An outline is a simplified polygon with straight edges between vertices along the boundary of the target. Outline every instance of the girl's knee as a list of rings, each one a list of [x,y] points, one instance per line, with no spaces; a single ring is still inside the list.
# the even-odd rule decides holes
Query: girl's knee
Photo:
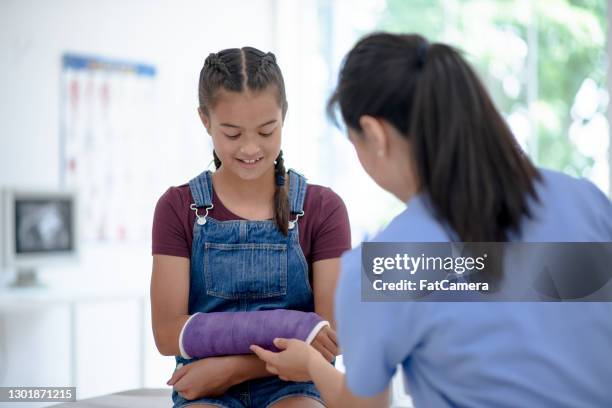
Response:
[[[218,408],[218,406],[217,405],[201,404],[188,404],[190,405],[185,405],[185,407],[194,408]]]
[[[325,406],[321,403],[315,399],[303,396],[295,396],[291,397],[285,398],[273,404],[268,408],[324,408]]]

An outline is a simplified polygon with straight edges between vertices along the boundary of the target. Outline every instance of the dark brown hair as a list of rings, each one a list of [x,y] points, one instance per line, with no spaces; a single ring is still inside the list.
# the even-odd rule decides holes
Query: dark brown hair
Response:
[[[507,241],[511,231],[519,232],[522,216],[531,216],[528,206],[528,195],[538,200],[533,179],[540,179],[539,173],[523,152],[474,71],[454,47],[439,43],[431,44],[420,35],[398,35],[386,33],[375,33],[362,38],[346,56],[340,71],[338,85],[328,104],[328,113],[334,119],[337,104],[346,125],[361,134],[359,117],[368,115],[386,120],[411,142],[412,153],[420,191],[426,194],[437,217],[451,228],[462,242]]]
[[[199,105],[202,112],[208,115],[210,109],[214,107],[219,90],[223,90],[240,93],[247,89],[254,91],[261,91],[271,86],[276,88],[278,101],[284,119],[288,108],[283,77],[273,53],[266,53],[251,47],[243,47],[223,50],[217,53],[211,53],[206,59],[200,74],[198,92]],[[288,235],[289,209],[288,197],[284,183],[286,177],[282,149],[275,161],[275,172],[276,188],[274,196],[275,208],[275,222],[279,229],[284,235]],[[215,152],[213,150],[214,166],[218,169],[222,164]]]

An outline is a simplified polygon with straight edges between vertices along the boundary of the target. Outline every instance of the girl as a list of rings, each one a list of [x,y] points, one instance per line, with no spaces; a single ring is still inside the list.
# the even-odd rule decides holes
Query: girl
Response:
[[[177,369],[169,382],[174,388],[173,396],[174,406],[229,407],[321,407],[319,392],[311,382],[284,382],[267,372],[263,363],[253,354],[192,359],[184,349],[182,335],[191,325],[189,317],[228,314],[221,326],[233,324],[236,315],[251,311],[253,316],[282,309],[315,313],[332,324],[318,332],[311,344],[329,361],[337,354],[332,313],[332,297],[339,268],[339,255],[350,246],[350,233],[346,209],[340,198],[328,188],[307,184],[303,176],[291,170],[286,173],[281,148],[281,131],[287,108],[283,77],[273,54],[246,47],[241,49],[228,49],[208,56],[201,71],[199,83],[199,116],[214,145],[215,173],[205,171],[187,184],[171,188],[160,198],[155,211],[153,231],[153,268],[151,288],[153,330],[157,347],[162,354],[177,356]],[[191,338],[204,335],[200,343],[220,340],[207,331],[191,332]],[[276,322],[260,321],[268,325]]]
[[[472,69],[454,48],[438,43],[430,44],[422,36],[382,34],[369,35],[358,42],[346,57],[330,107],[338,103],[351,140],[364,170],[382,187],[407,204],[405,210],[374,239],[380,242],[516,241],[539,242],[612,242],[612,204],[593,184],[550,171],[536,169],[524,155]],[[276,339],[276,345],[286,351],[275,353],[253,346],[254,350],[280,378],[295,380],[313,379],[330,407],[379,407],[388,406],[388,387],[397,365],[401,363],[415,407],[612,407],[612,365],[608,364],[612,349],[612,303],[364,303],[360,297],[361,252],[359,248],[342,256],[342,272],[336,296],[336,313],[347,378],[326,363],[306,344],[297,340]]]

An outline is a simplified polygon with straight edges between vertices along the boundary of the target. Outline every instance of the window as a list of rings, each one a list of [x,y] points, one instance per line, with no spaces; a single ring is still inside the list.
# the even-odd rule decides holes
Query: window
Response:
[[[319,30],[328,36],[331,47],[327,47],[328,60],[334,72],[330,77],[331,85],[335,83],[341,59],[361,35],[375,30],[422,33],[432,41],[442,41],[458,47],[477,70],[520,143],[537,165],[562,171],[570,175],[589,178],[606,193],[610,193],[609,125],[606,115],[609,100],[606,72],[606,0],[551,0],[544,2],[532,0],[504,0],[495,2],[484,0],[365,0],[330,2],[327,7],[320,7],[331,16],[331,27]],[[328,166],[335,168],[336,179],[328,179],[333,186],[341,179],[345,187],[341,194],[347,203],[356,232],[354,242],[358,242],[390,220],[400,209],[392,198],[380,191],[370,190],[371,183],[360,169],[355,168],[356,160],[348,159],[340,167],[337,161]],[[336,156],[347,156],[346,147],[334,137],[323,140],[332,148],[338,149]],[[389,214],[385,219],[372,219],[368,213]],[[368,210],[375,205],[376,211]]]

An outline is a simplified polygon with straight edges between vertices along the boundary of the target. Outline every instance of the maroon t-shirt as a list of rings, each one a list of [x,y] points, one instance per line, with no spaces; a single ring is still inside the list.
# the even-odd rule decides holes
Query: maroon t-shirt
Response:
[[[317,185],[308,184],[304,204],[304,216],[300,217],[298,222],[299,232],[299,241],[310,270],[312,270],[312,263],[321,260],[339,257],[342,253],[350,248],[350,227],[346,208],[340,197],[329,188]],[[170,187],[161,197],[156,205],[153,224],[152,247],[152,254],[170,255],[190,258],[192,251],[193,229],[196,214],[189,207],[193,201],[188,183],[177,187]],[[213,209],[209,210],[209,216],[219,221],[238,220],[244,219],[229,211],[219,199],[213,190]]]

